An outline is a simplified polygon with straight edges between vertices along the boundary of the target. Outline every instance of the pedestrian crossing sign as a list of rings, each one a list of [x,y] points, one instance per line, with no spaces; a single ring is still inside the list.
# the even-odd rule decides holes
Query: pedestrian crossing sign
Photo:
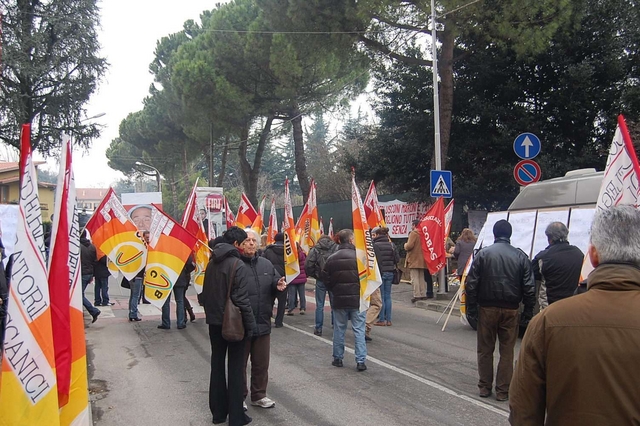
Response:
[[[439,170],[431,170],[430,181],[431,193],[431,197],[437,197],[452,198],[452,175],[451,171]]]

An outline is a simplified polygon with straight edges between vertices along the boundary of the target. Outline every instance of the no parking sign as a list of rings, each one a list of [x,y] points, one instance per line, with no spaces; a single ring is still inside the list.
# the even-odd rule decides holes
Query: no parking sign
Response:
[[[513,174],[515,179],[520,186],[525,186],[532,183],[539,181],[541,177],[541,170],[539,165],[535,161],[531,160],[522,160],[515,165]]]

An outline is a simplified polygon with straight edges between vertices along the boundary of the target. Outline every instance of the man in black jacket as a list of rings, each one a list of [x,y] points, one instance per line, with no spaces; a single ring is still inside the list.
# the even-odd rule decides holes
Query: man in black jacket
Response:
[[[275,243],[267,246],[262,254],[262,256],[271,262],[280,276],[285,276],[284,245],[284,233],[277,233],[274,238]],[[283,327],[283,322],[287,300],[287,292],[279,292],[276,296],[278,301],[278,305],[275,320],[275,327],[278,328]]]
[[[239,227],[230,227],[223,236],[223,242],[215,246],[209,263],[206,269],[202,293],[212,350],[211,361],[211,371],[209,395],[209,404],[214,424],[223,424],[229,415],[229,426],[242,426],[251,422],[251,418],[243,412],[243,359],[246,341],[230,342],[224,339],[222,335],[223,316],[227,297],[228,287],[232,286],[230,296],[231,302],[241,310],[246,338],[253,336],[255,325],[255,321],[247,290],[247,269],[240,257],[239,248],[248,235]],[[225,360],[228,351],[228,384],[225,378]]]
[[[243,243],[241,258],[246,265],[247,275],[247,289],[251,306],[256,322],[256,330],[253,336],[246,341],[244,356],[245,363],[244,374],[245,394],[245,400],[248,393],[247,385],[246,366],[251,355],[251,404],[264,408],[270,408],[275,406],[275,402],[266,396],[266,391],[268,383],[268,373],[270,354],[270,344],[271,322],[274,298],[278,292],[284,292],[287,286],[285,278],[278,273],[270,261],[257,255],[258,244],[260,236],[251,229],[246,229],[247,237]]]
[[[496,376],[496,400],[506,402],[513,373],[514,349],[519,327],[518,309],[520,302],[524,302],[524,315],[526,322],[532,317],[535,300],[535,285],[530,260],[524,252],[510,244],[512,229],[511,224],[505,220],[500,220],[493,226],[494,244],[480,250],[474,260],[466,282],[466,291],[468,315],[473,318],[478,318],[477,331],[477,353],[480,396],[487,397],[491,395],[493,379],[493,355],[495,348],[496,336],[498,337],[500,358]]]
[[[348,320],[351,320],[355,341],[355,355],[357,366],[357,371],[365,371],[367,368],[365,364],[367,353],[365,338],[365,329],[366,311],[360,313],[360,285],[355,248],[353,244],[354,238],[353,230],[345,229],[338,233],[339,246],[338,251],[330,256],[327,261],[321,275],[322,280],[329,291],[333,293],[334,330],[333,337],[333,359],[332,366],[343,367],[344,347],[344,339]]]
[[[554,302],[572,296],[576,290],[580,280],[581,271],[584,259],[584,254],[578,247],[568,244],[568,228],[561,222],[553,222],[546,227],[545,234],[548,240],[549,246],[537,254],[532,262],[535,279],[541,281],[540,289],[538,298],[540,309],[544,309]]]
[[[315,323],[314,334],[318,336],[322,336],[322,330],[324,319],[324,309],[327,291],[325,284],[320,277],[329,256],[337,251],[338,246],[328,235],[322,235],[319,239],[316,245],[310,249],[309,254],[305,260],[305,270],[307,275],[316,278],[315,293],[316,304],[315,317]],[[329,297],[330,305],[332,305],[333,297],[329,292]],[[333,324],[333,311],[331,324]]]

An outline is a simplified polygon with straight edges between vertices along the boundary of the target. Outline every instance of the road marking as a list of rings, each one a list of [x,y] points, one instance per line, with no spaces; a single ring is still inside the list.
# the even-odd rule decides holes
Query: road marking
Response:
[[[447,394],[463,400],[479,407],[488,410],[504,417],[508,417],[509,413],[508,411],[502,410],[491,405],[477,400],[433,381],[429,380],[405,370],[373,357],[367,356],[367,361],[381,366],[431,387]],[[313,338],[326,344],[332,345],[332,341],[330,341],[314,334],[292,326],[287,324],[283,324],[285,327],[293,330]],[[354,349],[345,346],[345,351],[351,354],[355,354]]]

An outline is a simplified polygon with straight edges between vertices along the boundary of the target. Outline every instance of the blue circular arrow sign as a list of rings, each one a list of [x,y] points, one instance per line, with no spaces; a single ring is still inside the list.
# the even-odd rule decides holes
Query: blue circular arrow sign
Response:
[[[539,138],[535,135],[531,133],[522,133],[515,138],[513,148],[516,155],[522,159],[533,159],[540,153],[541,149],[541,143]]]

